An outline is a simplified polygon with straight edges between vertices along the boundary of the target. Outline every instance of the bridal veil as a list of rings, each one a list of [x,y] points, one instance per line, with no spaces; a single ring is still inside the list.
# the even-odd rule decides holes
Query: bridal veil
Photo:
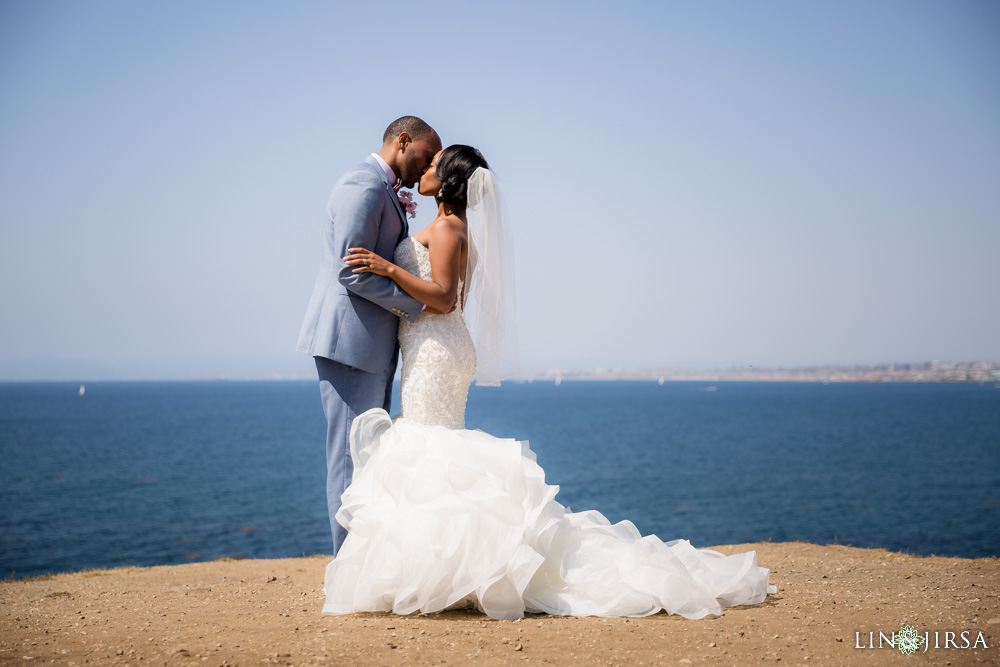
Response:
[[[498,386],[501,380],[518,375],[518,347],[515,299],[515,283],[512,236],[503,219],[503,208],[495,175],[491,170],[480,167],[473,172],[468,182],[467,216],[470,241],[465,284],[468,292],[464,309],[466,321],[477,347],[477,366],[475,378],[477,385]]]

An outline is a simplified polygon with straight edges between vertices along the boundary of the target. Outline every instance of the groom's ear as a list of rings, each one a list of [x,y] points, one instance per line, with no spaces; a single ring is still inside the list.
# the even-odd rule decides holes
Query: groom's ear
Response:
[[[396,148],[404,152],[410,143],[412,143],[412,139],[408,132],[404,131],[397,136],[396,142]]]

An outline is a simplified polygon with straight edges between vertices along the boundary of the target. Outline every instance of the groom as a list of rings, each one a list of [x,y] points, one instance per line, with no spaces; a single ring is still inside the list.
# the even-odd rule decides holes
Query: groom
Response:
[[[382,148],[339,179],[330,195],[321,268],[305,315],[296,350],[314,356],[319,378],[321,399],[328,425],[326,442],[328,506],[335,556],[348,533],[334,518],[340,507],[342,493],[351,482],[353,469],[348,436],[352,421],[359,414],[378,406],[389,412],[398,352],[397,336],[399,317],[413,322],[423,306],[386,277],[367,272],[355,273],[342,261],[351,247],[364,247],[391,261],[397,244],[407,236],[408,226],[396,193],[400,186],[413,188],[442,146],[438,135],[425,121],[411,115],[394,120],[384,132]]]

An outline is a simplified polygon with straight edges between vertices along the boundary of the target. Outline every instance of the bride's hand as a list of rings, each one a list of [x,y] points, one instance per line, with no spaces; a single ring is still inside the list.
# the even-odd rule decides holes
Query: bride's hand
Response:
[[[362,248],[349,248],[348,250],[351,254],[344,258],[346,265],[356,266],[352,273],[363,273],[361,272],[373,273],[384,276],[388,276],[390,267],[395,266],[375,253]]]

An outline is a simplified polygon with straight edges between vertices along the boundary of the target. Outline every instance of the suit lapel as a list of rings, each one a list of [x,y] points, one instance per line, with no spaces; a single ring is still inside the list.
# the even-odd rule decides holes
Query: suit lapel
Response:
[[[397,194],[387,185],[387,189],[390,196],[401,219],[403,231],[400,240],[404,239],[408,234],[408,225],[406,215],[401,206]]]
[[[407,217],[399,202],[397,194],[388,183],[387,177],[380,164],[370,155],[364,161],[373,167],[380,177],[385,187],[388,195],[401,219],[402,231],[398,241],[402,241],[408,234],[408,228]]]

